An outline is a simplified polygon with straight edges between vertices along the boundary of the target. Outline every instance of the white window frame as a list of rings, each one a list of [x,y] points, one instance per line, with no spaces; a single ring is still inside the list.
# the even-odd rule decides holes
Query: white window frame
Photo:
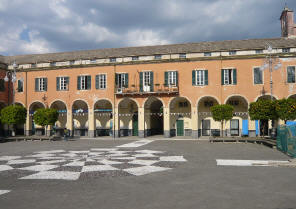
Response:
[[[38,91],[45,91],[45,78],[38,78]]]
[[[234,79],[233,73],[235,68],[224,68],[222,69],[223,71],[224,81],[224,85],[233,85],[233,77]],[[229,76],[230,74],[231,76],[231,77]]]
[[[68,83],[66,81],[66,76],[63,76],[59,77],[59,90],[62,91],[68,90]]]
[[[107,75],[105,74],[98,74],[98,83],[99,81],[98,85],[98,89],[106,89],[107,87]]]
[[[195,81],[196,81],[195,85],[198,86],[204,86],[205,84],[205,70],[195,70],[195,77],[196,75]]]
[[[86,90],[86,82],[87,78],[86,80],[87,76],[85,75],[81,75],[83,76],[79,76],[81,77],[80,82],[80,90]]]
[[[258,84],[255,84],[255,69],[258,68],[259,68],[260,71],[260,68],[261,67],[255,66],[257,67],[253,67],[253,84],[256,85],[263,85],[264,83],[264,71],[261,71],[262,73],[262,83]]]
[[[120,80],[118,75],[118,88],[120,89],[124,88],[125,84],[125,74],[127,74],[123,72],[121,73],[117,73],[115,74],[120,75]]]
[[[168,85],[171,86],[176,86],[177,84],[177,71],[168,71]]]

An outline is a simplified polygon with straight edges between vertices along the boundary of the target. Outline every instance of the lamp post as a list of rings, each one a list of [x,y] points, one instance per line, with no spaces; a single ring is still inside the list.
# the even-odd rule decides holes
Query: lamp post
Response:
[[[17,67],[18,67],[16,63],[14,61],[13,66],[13,71],[8,71],[7,70],[6,75],[4,79],[5,82],[9,82],[11,79],[12,85],[12,104],[14,104],[14,83],[15,83],[17,79],[16,78],[16,71]],[[10,83],[8,83],[8,86],[10,86]],[[11,92],[8,92],[8,96],[9,94]],[[9,104],[9,101],[8,102]]]

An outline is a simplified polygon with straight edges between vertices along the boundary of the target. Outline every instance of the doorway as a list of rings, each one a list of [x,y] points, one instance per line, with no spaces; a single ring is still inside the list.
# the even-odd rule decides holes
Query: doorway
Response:
[[[178,120],[176,121],[177,129],[177,136],[184,136],[184,120]]]
[[[202,120],[202,136],[210,136],[210,120]]]
[[[239,121],[238,119],[234,119],[230,121],[230,132],[231,136],[239,136]]]
[[[132,122],[132,135],[134,136],[138,136],[138,113],[136,113],[133,115]]]

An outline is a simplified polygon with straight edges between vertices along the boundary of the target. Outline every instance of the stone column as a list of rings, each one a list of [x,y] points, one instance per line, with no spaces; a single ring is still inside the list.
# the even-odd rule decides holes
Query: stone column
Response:
[[[145,121],[145,116],[144,114],[145,112],[143,107],[139,107],[138,110],[138,118],[139,122],[138,122],[139,124],[138,125],[139,129],[138,134],[140,138],[144,138],[145,136],[145,127],[144,123]]]
[[[256,136],[256,132],[255,121],[250,119],[249,115],[248,117],[248,126],[249,136],[251,137],[255,137]]]
[[[192,131],[192,137],[194,138],[198,138],[198,112],[197,107],[191,107],[191,115]]]
[[[72,136],[74,135],[73,120],[73,116],[72,109],[68,109],[70,110],[67,110],[67,120],[66,127],[69,131],[70,129],[70,135]]]
[[[96,136],[95,131],[96,133],[95,120],[95,115],[93,110],[89,110],[88,113],[88,126],[89,124],[88,131],[88,137],[94,137]]]
[[[116,138],[120,137],[120,124],[119,115],[119,111],[118,107],[116,107],[114,108],[113,119],[113,128],[112,126],[113,132],[113,136]]]
[[[32,135],[32,116],[30,116],[30,113],[28,109],[26,118],[25,131],[25,135],[28,136]]]
[[[168,107],[164,107],[163,109],[164,127],[164,136],[165,138],[169,138],[171,137],[170,130],[170,108]]]

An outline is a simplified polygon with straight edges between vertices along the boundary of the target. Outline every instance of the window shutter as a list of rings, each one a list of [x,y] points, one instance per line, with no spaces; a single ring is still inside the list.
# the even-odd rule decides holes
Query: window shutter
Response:
[[[192,85],[195,86],[196,84],[196,72],[194,69],[192,72]]]
[[[140,92],[143,92],[143,72],[140,72],[140,82],[139,86],[140,88]]]
[[[65,77],[66,81],[67,90],[69,90],[69,77]]]
[[[118,88],[118,74],[115,74],[115,83]]]
[[[18,92],[22,92],[21,81],[22,80],[18,80],[17,90]]]
[[[129,83],[128,85],[129,81],[128,83],[128,73],[125,73],[124,76],[125,78],[125,82],[124,87],[127,88],[128,88]]]
[[[95,88],[98,89],[99,89],[99,75],[96,75],[95,78]]]
[[[77,90],[81,90],[81,76],[78,76],[77,79]]]
[[[85,89],[91,89],[91,76],[86,76],[87,78],[87,88]]]
[[[153,72],[150,72],[150,92],[153,92],[154,90],[154,83],[153,76]]]
[[[205,80],[204,84],[207,85],[208,85],[208,70],[205,70],[204,73],[205,73],[204,77],[205,75]]]
[[[56,77],[56,90],[59,91],[60,89],[60,77]]]
[[[287,82],[290,83],[295,83],[295,67],[289,66],[287,69]]]
[[[38,82],[39,79],[37,78],[35,78],[35,90],[36,92],[39,91]]]
[[[176,73],[176,84],[178,87],[178,71],[174,72]]]
[[[5,88],[4,79],[0,79],[0,91],[5,91]]]
[[[44,78],[44,91],[47,91],[47,78]]]
[[[237,83],[237,70],[235,69],[233,69],[233,84],[236,85]]]
[[[165,86],[168,86],[168,72],[165,72],[164,74],[165,78],[164,83]]]
[[[221,85],[224,85],[224,69],[222,69],[221,72]]]

